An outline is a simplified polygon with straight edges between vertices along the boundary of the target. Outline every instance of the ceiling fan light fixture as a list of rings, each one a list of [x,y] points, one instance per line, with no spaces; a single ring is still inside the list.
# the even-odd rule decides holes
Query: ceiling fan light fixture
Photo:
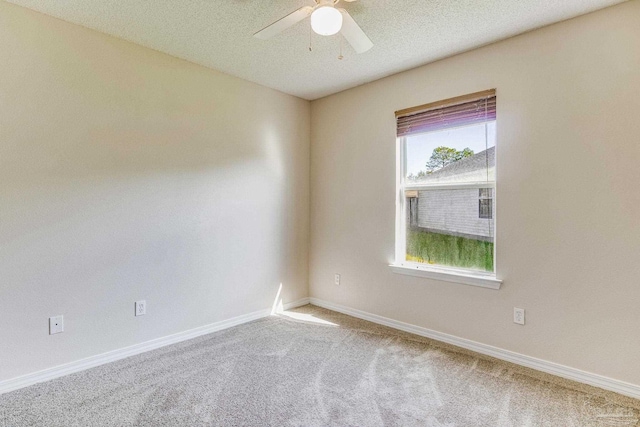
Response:
[[[343,21],[342,13],[333,6],[320,6],[315,9],[311,15],[311,26],[314,32],[320,35],[328,36],[336,34],[341,30]]]

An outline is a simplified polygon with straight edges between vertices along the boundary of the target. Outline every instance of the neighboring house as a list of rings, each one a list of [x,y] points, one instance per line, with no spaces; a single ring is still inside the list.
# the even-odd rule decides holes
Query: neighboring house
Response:
[[[418,196],[410,198],[408,215],[410,227],[438,233],[464,237],[480,240],[491,241],[494,233],[494,200],[492,188],[484,188],[480,185],[475,188],[421,190],[413,194]],[[491,182],[495,181],[495,146],[479,153],[446,166],[420,179],[419,183],[438,184],[472,183]]]

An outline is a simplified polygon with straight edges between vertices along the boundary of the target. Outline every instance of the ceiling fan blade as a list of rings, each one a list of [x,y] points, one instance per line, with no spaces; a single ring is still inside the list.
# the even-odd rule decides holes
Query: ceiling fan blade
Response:
[[[343,16],[343,23],[341,32],[357,53],[362,53],[367,51],[373,47],[373,43],[358,25],[348,12],[344,9],[339,9]]]
[[[254,36],[260,39],[268,39],[272,37],[297,23],[310,15],[314,8],[308,5],[297,10],[255,33]]]

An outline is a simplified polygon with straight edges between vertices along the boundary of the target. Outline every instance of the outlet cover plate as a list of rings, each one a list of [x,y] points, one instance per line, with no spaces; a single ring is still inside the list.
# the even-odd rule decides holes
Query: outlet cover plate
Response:
[[[336,285],[340,285],[341,279],[341,275],[339,274],[335,274],[334,279],[335,286]]]
[[[513,319],[514,323],[522,325],[525,325],[525,309],[521,308],[514,307]]]
[[[51,335],[63,332],[64,330],[63,316],[59,314],[59,316],[50,317],[49,320],[49,334]]]
[[[135,301],[135,316],[141,316],[146,314],[146,300]]]

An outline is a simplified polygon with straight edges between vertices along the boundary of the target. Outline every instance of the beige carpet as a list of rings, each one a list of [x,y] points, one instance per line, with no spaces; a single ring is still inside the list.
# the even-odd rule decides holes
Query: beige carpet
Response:
[[[402,426],[640,426],[640,402],[598,389],[578,384],[478,355],[473,353],[312,306],[307,306],[278,316],[274,316],[0,396],[0,426]]]

